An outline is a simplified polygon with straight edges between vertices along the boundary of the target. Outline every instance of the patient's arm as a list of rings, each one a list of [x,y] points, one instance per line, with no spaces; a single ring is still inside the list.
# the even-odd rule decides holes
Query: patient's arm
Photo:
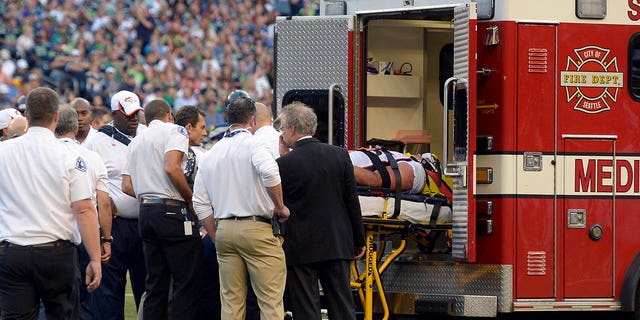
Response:
[[[358,185],[373,187],[382,187],[382,179],[378,171],[371,171],[367,169],[355,166],[354,167],[354,174]],[[400,162],[398,166],[402,180],[402,190],[404,191],[412,189],[414,176],[412,168],[408,164]],[[395,175],[391,167],[386,167],[390,176],[390,188],[394,190],[396,181]]]
[[[354,173],[357,185],[360,185],[372,187],[382,187],[382,179],[380,175],[377,171],[372,171],[360,167],[354,166]]]

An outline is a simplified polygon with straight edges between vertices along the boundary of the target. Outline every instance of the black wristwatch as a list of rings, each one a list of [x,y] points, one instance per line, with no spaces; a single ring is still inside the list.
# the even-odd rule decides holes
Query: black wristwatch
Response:
[[[113,242],[113,238],[112,236],[110,237],[101,237],[100,239],[102,244],[103,243],[111,243]]]

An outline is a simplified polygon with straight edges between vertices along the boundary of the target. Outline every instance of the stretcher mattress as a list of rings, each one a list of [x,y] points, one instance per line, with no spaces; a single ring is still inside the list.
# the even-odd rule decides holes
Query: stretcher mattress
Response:
[[[434,205],[426,203],[406,200],[401,200],[400,212],[397,219],[405,220],[415,224],[429,224],[433,210]],[[368,217],[380,217],[383,215],[384,207],[384,198],[375,196],[365,196],[359,195],[362,215]],[[440,206],[439,213],[436,222],[438,224],[448,224],[452,222],[452,213],[450,208],[446,206]],[[393,212],[395,198],[388,198],[387,215],[391,215]]]

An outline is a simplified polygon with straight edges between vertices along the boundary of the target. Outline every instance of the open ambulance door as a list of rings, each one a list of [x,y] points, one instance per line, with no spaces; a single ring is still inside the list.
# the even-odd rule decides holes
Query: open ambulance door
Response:
[[[474,156],[476,149],[476,51],[476,10],[474,2],[464,6],[455,7],[454,30],[454,66],[453,75],[444,86],[444,98],[448,97],[448,91],[452,92],[452,99],[451,104],[445,103],[445,110],[452,109],[449,117],[444,119],[444,122],[453,120],[453,131],[448,131],[449,126],[445,125],[444,140],[446,146],[445,150],[454,150],[450,158],[447,153],[443,154],[443,164],[445,168],[445,174],[454,178],[453,201],[453,258],[460,260],[474,262],[476,258],[476,222],[474,192],[476,174],[475,170]]]
[[[453,199],[453,232],[452,253],[454,260],[474,262],[476,258],[476,225],[474,193],[474,157],[476,142],[476,24],[477,18],[476,3],[471,3],[356,12],[356,30],[360,31],[362,42],[362,54],[356,55],[360,60],[362,100],[361,114],[357,114],[362,124],[360,145],[366,146],[369,139],[388,138],[399,130],[424,130],[430,135],[430,152],[439,156],[447,176],[454,178]],[[375,72],[376,60],[380,60],[377,66],[393,61],[393,73],[385,76]],[[443,63],[443,52],[448,52],[449,63]],[[412,66],[410,74],[406,73],[408,62]],[[453,47],[453,52],[444,49]]]
[[[318,116],[318,127],[315,137],[324,142],[349,148],[349,135],[351,124],[348,120],[352,109],[348,98],[351,93],[349,85],[354,66],[352,52],[353,35],[352,31],[353,16],[296,16],[294,17],[278,17],[275,25],[274,64],[275,71],[274,100],[273,110],[278,113],[283,106],[295,101],[300,101],[312,107]]]

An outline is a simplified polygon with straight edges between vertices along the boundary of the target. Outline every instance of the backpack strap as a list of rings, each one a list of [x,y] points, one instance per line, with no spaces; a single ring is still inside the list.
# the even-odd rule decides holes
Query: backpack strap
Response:
[[[390,186],[390,182],[391,182],[389,173],[387,171],[385,166],[380,159],[376,154],[368,150],[362,149],[363,150],[359,150],[359,151],[364,153],[371,161],[373,165],[373,168],[380,173],[382,181],[382,187],[385,188],[389,188]]]
[[[389,151],[385,149],[381,149],[386,156],[390,167],[391,167],[393,172],[396,179],[395,184],[395,193],[394,212],[391,218],[397,218],[400,212],[401,201],[402,183],[402,178],[399,171],[397,162],[393,156]]]

